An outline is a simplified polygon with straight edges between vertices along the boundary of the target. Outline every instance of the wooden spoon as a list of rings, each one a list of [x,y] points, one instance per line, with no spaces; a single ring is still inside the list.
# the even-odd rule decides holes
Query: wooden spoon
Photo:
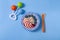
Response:
[[[42,32],[45,32],[45,22],[44,17],[45,19],[45,14],[43,12],[42,17]]]

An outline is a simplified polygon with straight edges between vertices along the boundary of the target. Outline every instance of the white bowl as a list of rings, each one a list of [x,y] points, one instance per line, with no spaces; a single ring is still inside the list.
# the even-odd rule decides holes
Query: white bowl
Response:
[[[21,23],[22,23],[23,26],[26,30],[32,31],[36,30],[39,26],[41,22],[40,18],[41,20],[41,18],[37,13],[33,13],[29,12],[30,13],[27,13],[23,15]],[[24,19],[26,15],[32,15],[36,17],[37,21],[37,22],[36,26],[30,29],[25,27],[23,23],[22,22],[23,22],[23,18]]]

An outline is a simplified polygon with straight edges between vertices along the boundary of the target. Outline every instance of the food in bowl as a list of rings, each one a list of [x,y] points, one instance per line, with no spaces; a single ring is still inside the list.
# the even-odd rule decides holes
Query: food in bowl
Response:
[[[25,15],[24,20],[23,18],[23,23],[25,27],[30,29],[35,27],[37,23],[37,20],[35,16],[31,14],[32,15]]]

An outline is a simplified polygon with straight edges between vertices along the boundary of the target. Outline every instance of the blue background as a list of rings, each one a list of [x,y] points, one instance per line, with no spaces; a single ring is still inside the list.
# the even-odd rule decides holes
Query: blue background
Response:
[[[0,40],[60,40],[60,0],[0,0]],[[23,9],[27,12],[35,12],[39,14],[42,14],[43,12],[46,13],[45,21],[46,27],[46,31],[44,34],[41,29],[39,31],[33,32],[26,31],[21,24],[21,17],[24,15],[20,15],[19,14],[18,19],[17,21],[12,21],[14,20],[9,19],[9,14],[11,14],[11,11],[12,13],[10,6],[11,8],[11,5],[15,4],[16,6],[18,2],[22,2],[26,5],[25,6]]]

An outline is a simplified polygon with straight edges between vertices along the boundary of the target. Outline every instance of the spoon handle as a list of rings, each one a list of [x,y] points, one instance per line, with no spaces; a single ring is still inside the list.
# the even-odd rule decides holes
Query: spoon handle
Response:
[[[45,19],[45,14],[42,14],[42,32],[45,32],[45,24],[44,17]]]

